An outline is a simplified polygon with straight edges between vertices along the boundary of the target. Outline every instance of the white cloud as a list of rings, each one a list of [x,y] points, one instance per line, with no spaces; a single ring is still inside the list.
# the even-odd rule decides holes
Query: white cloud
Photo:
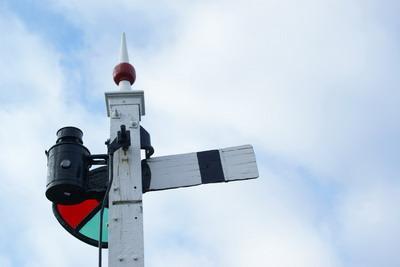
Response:
[[[209,266],[341,266],[335,250],[330,241],[320,229],[321,222],[315,219],[318,215],[318,211],[313,205],[308,190],[295,174],[288,175],[290,179],[281,178],[275,174],[262,169],[263,179],[269,179],[261,182],[253,181],[246,183],[237,183],[207,186],[183,190],[177,190],[169,192],[150,193],[145,197],[146,225],[146,236],[149,243],[160,244],[155,247],[147,247],[149,266],[159,266],[156,262],[169,260],[172,254],[176,255],[172,262],[179,262],[180,256],[191,252],[194,257],[199,257],[200,262],[209,260]],[[292,183],[296,183],[297,187],[293,187]]]
[[[385,78],[393,78],[394,73],[383,74],[381,70],[387,62],[381,58],[389,58],[393,52],[393,42],[384,38],[384,30],[366,20],[368,10],[357,9],[350,4],[334,4],[334,9],[326,3],[311,1],[300,4],[303,6],[267,2],[253,7],[234,3],[228,6],[204,6],[187,15],[187,21],[182,28],[180,37],[175,45],[164,49],[164,55],[145,70],[150,105],[179,114],[179,118],[203,123],[199,128],[207,132],[209,125],[220,124],[238,130],[250,137],[257,138],[264,148],[311,167],[315,171],[326,176],[335,176],[345,160],[354,161],[360,153],[366,153],[370,148],[374,133],[371,125],[379,127],[381,120],[391,118],[393,110],[382,107],[374,109],[374,115],[370,116],[369,109],[383,91],[398,100],[398,94],[389,89],[378,89],[375,84]],[[184,99],[184,101],[167,101],[167,99]]]
[[[385,182],[382,178],[371,183],[360,184],[357,188],[353,188],[348,194],[344,194],[339,203],[338,208],[338,216],[341,228],[340,235],[340,239],[346,250],[353,254],[354,266],[398,266],[400,262],[397,256],[398,241],[400,237],[399,225],[400,217],[400,212],[396,206],[400,199],[399,195],[400,187],[398,182]]]
[[[31,247],[43,247],[55,253],[50,255],[39,249],[34,249],[37,266],[61,266],[55,262],[62,260],[65,266],[78,265],[84,257],[86,267],[94,262],[96,251],[76,241],[61,229],[49,214],[48,204],[43,197],[45,165],[39,165],[38,152],[52,145],[55,130],[64,125],[72,124],[84,128],[86,145],[93,151],[101,153],[108,130],[105,114],[91,113],[79,103],[74,103],[74,92],[84,99],[93,97],[95,104],[103,103],[103,91],[114,90],[110,72],[117,59],[119,31],[127,30],[131,53],[138,77],[136,88],[145,89],[147,113],[142,122],[150,131],[158,154],[167,154],[247,143],[255,143],[261,176],[258,181],[150,194],[145,197],[145,225],[149,266],[287,266],[361,266],[398,265],[393,247],[398,247],[398,214],[395,210],[399,185],[393,182],[398,172],[396,152],[399,129],[397,122],[399,94],[396,90],[398,62],[397,41],[386,27],[377,20],[374,5],[365,5],[360,1],[301,1],[213,1],[194,3],[163,2],[156,4],[121,1],[108,2],[90,1],[50,1],[53,7],[62,13],[84,32],[85,48],[76,56],[82,64],[78,77],[85,81],[86,88],[66,88],[68,81],[59,62],[61,56],[49,43],[26,31],[22,23],[11,16],[0,20],[0,28],[14,30],[8,39],[0,45],[1,57],[8,59],[0,63],[0,85],[4,88],[17,88],[5,94],[11,101],[2,100],[0,119],[5,129],[28,129],[29,134],[17,131],[0,133],[3,148],[7,153],[0,156],[0,169],[8,186],[7,195],[17,202],[26,197],[31,204],[19,214],[40,206],[39,221],[26,231]],[[332,187],[333,192],[319,192],[320,187]],[[49,233],[44,238],[39,235],[46,229]],[[62,251],[52,244],[63,244]]]
[[[0,246],[7,258],[0,258],[0,266],[66,266],[77,265],[87,262],[86,266],[96,260],[96,251],[75,240],[67,233],[61,230],[60,226],[51,213],[50,203],[46,200],[44,195],[46,174],[46,161],[44,150],[50,146],[55,139],[55,131],[62,126],[69,123],[81,126],[93,134],[97,132],[101,121],[92,121],[96,116],[90,115],[77,104],[71,104],[65,92],[65,80],[60,62],[60,56],[49,43],[34,34],[27,31],[23,23],[9,12],[1,9],[0,24],[0,31],[10,33],[1,41],[0,58],[5,59],[0,62],[0,78],[2,90],[0,117],[2,128],[0,132],[0,141],[3,152],[0,156],[0,168],[2,187],[0,199],[3,203],[0,208],[5,224],[0,232],[1,237]]]

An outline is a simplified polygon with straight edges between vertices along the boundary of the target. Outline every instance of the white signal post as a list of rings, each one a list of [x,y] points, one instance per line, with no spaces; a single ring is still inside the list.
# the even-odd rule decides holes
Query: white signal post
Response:
[[[114,69],[114,80],[119,87],[119,91],[105,93],[108,117],[110,117],[110,140],[114,140],[122,124],[130,131],[131,145],[127,151],[120,149],[114,153],[113,170],[114,180],[109,195],[108,243],[109,253],[108,262],[110,267],[144,267],[143,213],[142,200],[142,187],[140,139],[140,124],[141,116],[145,115],[144,98],[144,91],[132,90],[131,87],[135,79],[135,72],[133,66],[129,64],[128,54],[126,44],[125,34],[123,34],[121,43],[120,62]]]
[[[123,34],[121,43],[120,62],[114,69],[114,79],[120,90],[106,93],[107,114],[110,118],[110,140],[114,140],[123,125],[129,130],[131,143],[128,150],[119,149],[114,153],[113,168],[112,172],[114,178],[109,195],[108,235],[109,267],[144,267],[144,259],[143,214],[142,194],[146,192],[192,186],[209,183],[215,183],[258,178],[258,171],[254,151],[252,145],[245,145],[214,150],[175,155],[147,158],[144,165],[144,176],[142,177],[140,125],[141,116],[145,115],[144,92],[130,88],[136,79],[135,70],[129,62],[125,34]]]

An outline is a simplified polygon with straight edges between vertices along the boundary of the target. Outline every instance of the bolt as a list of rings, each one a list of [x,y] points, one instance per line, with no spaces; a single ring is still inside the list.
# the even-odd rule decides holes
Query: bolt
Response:
[[[114,186],[113,191],[118,191],[119,189],[119,187],[115,187]]]
[[[115,217],[114,216],[113,221],[117,222],[119,220],[117,219],[119,218]]]
[[[133,128],[137,128],[138,127],[138,123],[136,121],[132,121],[131,124],[132,129]]]
[[[121,263],[124,259],[124,258],[120,256],[118,259]]]
[[[60,166],[64,169],[70,168],[72,164],[70,160],[66,159],[65,159],[61,161]]]
[[[119,113],[117,109],[113,110],[112,114],[112,118],[119,118],[120,117]]]

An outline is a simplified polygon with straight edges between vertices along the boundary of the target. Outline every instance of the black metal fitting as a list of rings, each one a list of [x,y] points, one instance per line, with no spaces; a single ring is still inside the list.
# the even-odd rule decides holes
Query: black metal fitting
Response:
[[[88,172],[89,170],[89,160],[90,152],[83,144],[82,138],[83,134],[80,129],[73,127],[64,127],[57,131],[57,140],[55,145],[51,147],[47,153],[48,165],[46,197],[53,202],[64,204],[72,204],[81,202],[84,198],[84,193],[86,189]]]
[[[117,136],[110,144],[109,140],[108,142],[106,142],[108,149],[108,154],[112,154],[120,148],[122,147],[122,148],[125,152],[130,147],[131,143],[130,135],[130,131],[127,131],[125,125],[121,125],[120,128],[121,130],[117,132]]]
[[[154,149],[151,145],[151,140],[150,135],[141,125],[140,128],[140,135],[141,149],[145,149],[145,153],[146,159],[149,159],[154,153]]]

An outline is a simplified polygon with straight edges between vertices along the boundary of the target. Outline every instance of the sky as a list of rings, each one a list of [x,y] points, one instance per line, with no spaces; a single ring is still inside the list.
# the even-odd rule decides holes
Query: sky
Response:
[[[104,92],[118,90],[112,79],[112,68],[117,64],[121,32],[126,32],[131,62],[136,68],[137,80],[133,88],[145,91],[146,113],[140,123],[150,132],[157,156],[183,153],[248,144],[254,145],[260,176],[255,180],[146,193],[144,199],[145,262],[148,267],[205,266],[241,267],[254,266],[299,267],[400,267],[400,208],[399,152],[400,62],[400,2],[388,0],[322,0],[151,1],[5,0],[0,3],[0,124],[1,223],[0,234],[0,267],[42,267],[97,266],[97,249],[74,238],[62,228],[52,214],[50,202],[45,198],[46,162],[44,151],[54,144],[56,130],[70,124],[83,130],[85,144],[93,154],[105,152],[104,142],[109,135],[109,122],[106,114]]]

